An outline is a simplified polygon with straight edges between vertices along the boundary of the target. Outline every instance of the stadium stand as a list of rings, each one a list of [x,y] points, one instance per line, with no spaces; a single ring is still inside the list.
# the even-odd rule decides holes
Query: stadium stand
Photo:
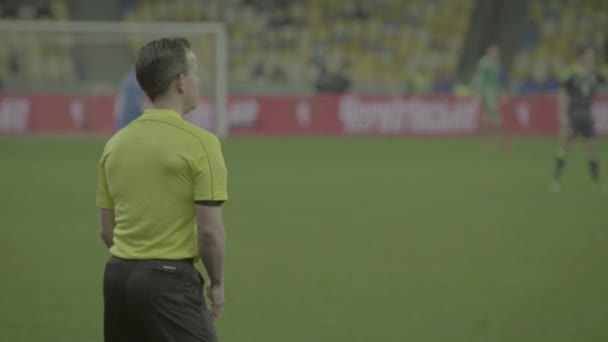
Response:
[[[329,77],[345,79],[353,91],[404,92],[423,92],[469,94],[458,82],[469,77],[462,74],[463,47],[468,36],[474,8],[478,2],[474,0],[378,0],[374,1],[352,0],[172,0],[119,0],[112,2],[115,19],[129,21],[197,21],[214,20],[226,22],[229,29],[229,74],[231,87],[237,92],[248,89],[270,89],[269,92],[286,89],[296,92],[313,89]],[[604,62],[608,62],[608,0],[531,0],[525,2],[527,7],[521,36],[513,35],[513,42],[519,41],[519,49],[504,51],[512,70],[504,70],[515,93],[553,92],[559,85],[560,72],[574,60],[577,47],[593,44]],[[82,43],[75,35],[50,33],[30,35],[22,34],[0,34],[0,84],[75,84],[79,82],[93,82],[85,74],[86,62],[93,63],[86,50],[74,48]],[[68,0],[0,0],[0,19],[70,20],[79,15]],[[201,41],[195,44],[203,74],[213,75],[214,48],[209,36],[201,35]],[[132,58],[147,37],[130,35],[127,42]],[[602,65],[603,74],[608,74],[606,63]]]
[[[515,58],[513,70],[516,91],[520,93],[548,92],[553,91],[559,86],[560,73],[567,65],[575,60],[577,49],[583,46],[592,45],[604,56],[600,56],[605,60],[607,56],[605,47],[608,29],[608,2],[595,0],[535,0],[528,1],[527,18],[527,24],[520,41],[520,49]],[[604,73],[608,72],[604,65]]]
[[[273,84],[300,84],[305,81],[312,85],[319,75],[326,71],[343,70],[357,86],[372,87],[381,86],[401,89],[406,86],[406,79],[411,80],[407,88],[414,91],[449,91],[467,30],[474,1],[424,0],[401,1],[397,0],[366,1],[348,0],[318,0],[300,1],[270,0],[225,1],[220,9],[214,1],[177,0],[172,2],[149,0],[123,0],[122,7],[125,20],[208,20],[221,19],[228,23],[230,31],[230,78],[233,83],[258,85]],[[135,39],[131,46],[138,46],[139,42]]]
[[[0,79],[24,82],[57,81],[67,81],[72,80],[76,77],[74,61],[72,56],[66,52],[73,43],[72,37],[68,34],[50,34],[43,36],[20,33],[18,34],[6,34],[0,35],[0,45],[4,48],[0,49]],[[65,0],[0,0],[0,18],[7,19],[69,20],[68,8]]]

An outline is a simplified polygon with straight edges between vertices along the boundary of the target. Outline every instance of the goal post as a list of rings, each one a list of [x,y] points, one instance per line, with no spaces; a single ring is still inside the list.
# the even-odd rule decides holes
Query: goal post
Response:
[[[189,39],[199,60],[202,96],[211,102],[210,112],[214,132],[223,139],[228,136],[227,104],[228,100],[228,53],[227,32],[225,24],[220,22],[134,22],[84,21],[0,20],[0,44],[4,51],[0,56],[0,66],[17,65],[19,70],[1,70],[6,90],[23,91],[38,90],[56,92],[119,92],[121,82],[128,70],[132,69],[136,51],[148,41],[162,37],[173,36],[181,36]]]

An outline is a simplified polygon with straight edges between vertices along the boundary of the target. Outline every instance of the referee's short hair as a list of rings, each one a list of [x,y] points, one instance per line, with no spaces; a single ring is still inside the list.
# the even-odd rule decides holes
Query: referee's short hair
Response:
[[[153,101],[162,94],[165,93],[178,74],[187,72],[187,52],[191,46],[190,42],[186,38],[174,37],[172,38],[163,38],[151,41],[139,50],[136,62],[136,77],[139,84],[149,98]]]

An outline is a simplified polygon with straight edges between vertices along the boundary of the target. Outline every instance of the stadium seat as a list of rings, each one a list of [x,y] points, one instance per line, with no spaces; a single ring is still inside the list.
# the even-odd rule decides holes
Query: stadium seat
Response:
[[[56,74],[66,68],[69,70],[73,69],[73,61],[70,55],[71,39],[70,34],[58,37],[52,34],[39,35],[29,34],[3,34],[0,41],[3,47],[3,52],[0,56],[0,70],[10,74],[16,81],[35,82],[56,81],[60,76]],[[22,2],[16,10],[14,19],[69,20],[69,13],[66,0],[48,0],[50,1]],[[53,54],[49,59],[56,62],[47,63],[43,57],[48,53]],[[66,73],[60,77],[65,77],[69,80],[73,80],[73,73]],[[62,60],[63,67],[55,61]]]
[[[404,66],[410,64],[414,51],[435,41],[446,41],[443,47],[432,50],[436,53],[424,66],[424,80],[433,79],[441,69],[453,72],[462,47],[474,1],[470,0],[455,1],[437,0],[431,3],[421,0],[404,1],[382,0],[373,4],[352,0],[311,0],[305,5],[295,2],[288,4],[286,10],[260,10],[257,6],[233,2],[224,5],[222,19],[229,24],[230,30],[231,67],[230,76],[233,82],[242,82],[245,74],[259,81],[271,81],[278,78],[266,73],[258,74],[246,72],[254,67],[250,59],[265,56],[260,51],[271,52],[273,63],[269,68],[289,69],[286,73],[288,82],[302,84],[297,75],[311,75],[312,52],[318,53],[317,63],[349,57],[352,65],[350,75],[355,83],[401,83],[403,78]],[[134,11],[125,10],[125,20],[143,19],[148,20],[207,20],[214,19],[216,10],[206,2],[181,0],[159,3],[148,0],[140,0]],[[407,27],[404,35],[401,26],[405,19]],[[429,23],[430,27],[423,27],[422,23]],[[334,68],[327,63],[326,68]],[[250,58],[233,57],[236,55]],[[132,43],[133,48],[139,45]]]
[[[515,84],[520,84],[527,75],[535,75],[544,74],[546,70],[535,70],[540,65],[546,65],[549,73],[560,70],[576,59],[576,48],[586,45],[595,45],[599,47],[602,43],[601,38],[594,38],[595,33],[603,33],[607,31],[606,23],[608,22],[608,2],[591,0],[565,0],[559,1],[537,0],[528,2],[526,17],[531,26],[540,28],[540,33],[532,48],[534,53],[528,56],[529,35],[523,35],[521,44],[522,48],[516,55],[514,68]]]
[[[54,17],[54,19],[59,20],[68,20],[69,18],[69,13],[66,1],[64,0],[52,0],[50,3],[51,11]]]

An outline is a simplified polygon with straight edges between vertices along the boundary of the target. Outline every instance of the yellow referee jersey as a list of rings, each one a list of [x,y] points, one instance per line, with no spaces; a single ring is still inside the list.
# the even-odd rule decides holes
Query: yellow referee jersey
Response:
[[[99,178],[96,202],[98,207],[115,210],[116,224],[114,231],[114,244],[109,251],[112,255],[127,259],[177,259],[194,258],[198,256],[196,241],[196,224],[194,210],[194,201],[227,201],[227,173],[219,142],[215,135],[187,122],[176,112],[168,110],[150,109],[136,120],[113,136],[107,143],[99,163]]]

